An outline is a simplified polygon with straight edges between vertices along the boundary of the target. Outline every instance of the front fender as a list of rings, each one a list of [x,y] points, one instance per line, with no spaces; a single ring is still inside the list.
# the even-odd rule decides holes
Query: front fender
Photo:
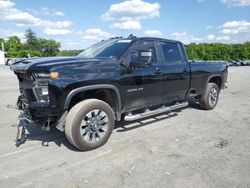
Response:
[[[119,91],[117,87],[113,85],[105,84],[99,84],[97,85],[85,86],[74,89],[68,94],[65,100],[64,107],[65,110],[68,109],[69,106],[72,98],[77,94],[81,92],[97,89],[111,89],[115,91],[117,97],[116,101],[117,107],[117,112],[116,110],[117,116],[117,120],[120,120],[121,116],[122,108],[121,96]]]

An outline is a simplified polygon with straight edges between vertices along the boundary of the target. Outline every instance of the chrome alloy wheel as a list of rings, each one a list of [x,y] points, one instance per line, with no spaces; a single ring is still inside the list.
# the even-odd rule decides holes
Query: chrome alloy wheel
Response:
[[[96,109],[87,113],[81,122],[80,131],[82,138],[83,139],[87,142],[89,143],[93,143],[98,141],[103,138],[107,131],[109,124],[109,120],[107,115],[104,111],[97,109]]]
[[[214,88],[212,88],[209,94],[209,105],[213,107],[216,105],[218,97],[218,91]]]

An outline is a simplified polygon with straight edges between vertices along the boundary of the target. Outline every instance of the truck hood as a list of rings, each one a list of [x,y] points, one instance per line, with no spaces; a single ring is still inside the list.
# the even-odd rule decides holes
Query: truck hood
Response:
[[[19,61],[11,65],[11,70],[17,72],[35,72],[48,71],[52,68],[56,66],[67,65],[75,65],[80,63],[83,64],[93,64],[93,67],[101,63],[99,62],[108,61],[105,59],[84,59],[76,57],[50,57],[46,58],[35,58]]]

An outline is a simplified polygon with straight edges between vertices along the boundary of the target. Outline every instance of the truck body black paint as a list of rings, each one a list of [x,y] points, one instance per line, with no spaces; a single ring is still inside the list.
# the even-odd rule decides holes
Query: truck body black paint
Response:
[[[128,39],[118,38],[111,39],[103,42],[107,47],[97,54],[92,54],[91,47],[82,53],[84,54],[76,57],[58,57],[29,59],[12,64],[11,68],[17,76],[19,80],[21,94],[18,101],[19,108],[25,111],[27,116],[32,120],[45,122],[48,118],[58,121],[65,111],[69,111],[72,106],[81,99],[94,98],[102,99],[101,97],[104,93],[114,112],[116,120],[120,120],[122,115],[130,113],[134,111],[161,105],[171,105],[185,101],[190,94],[198,98],[203,96],[208,83],[212,80],[218,85],[219,89],[223,89],[227,78],[227,67],[225,63],[195,62],[189,62],[183,44],[178,41],[169,40],[158,38],[139,38],[133,37]],[[60,76],[55,79],[50,79],[48,75],[52,72],[57,72]],[[22,105],[23,101],[26,105]]]

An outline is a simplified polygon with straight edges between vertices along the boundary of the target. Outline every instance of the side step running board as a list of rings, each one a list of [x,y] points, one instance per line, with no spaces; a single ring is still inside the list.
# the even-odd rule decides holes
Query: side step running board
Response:
[[[124,117],[124,120],[127,121],[133,121],[143,118],[154,115],[159,114],[166,112],[167,112],[178,109],[183,108],[187,106],[188,106],[189,103],[187,102],[182,102],[184,103],[179,103],[172,106],[167,106],[169,107],[164,106],[158,109],[151,111],[149,111],[149,110],[143,113],[137,114],[129,114]]]

